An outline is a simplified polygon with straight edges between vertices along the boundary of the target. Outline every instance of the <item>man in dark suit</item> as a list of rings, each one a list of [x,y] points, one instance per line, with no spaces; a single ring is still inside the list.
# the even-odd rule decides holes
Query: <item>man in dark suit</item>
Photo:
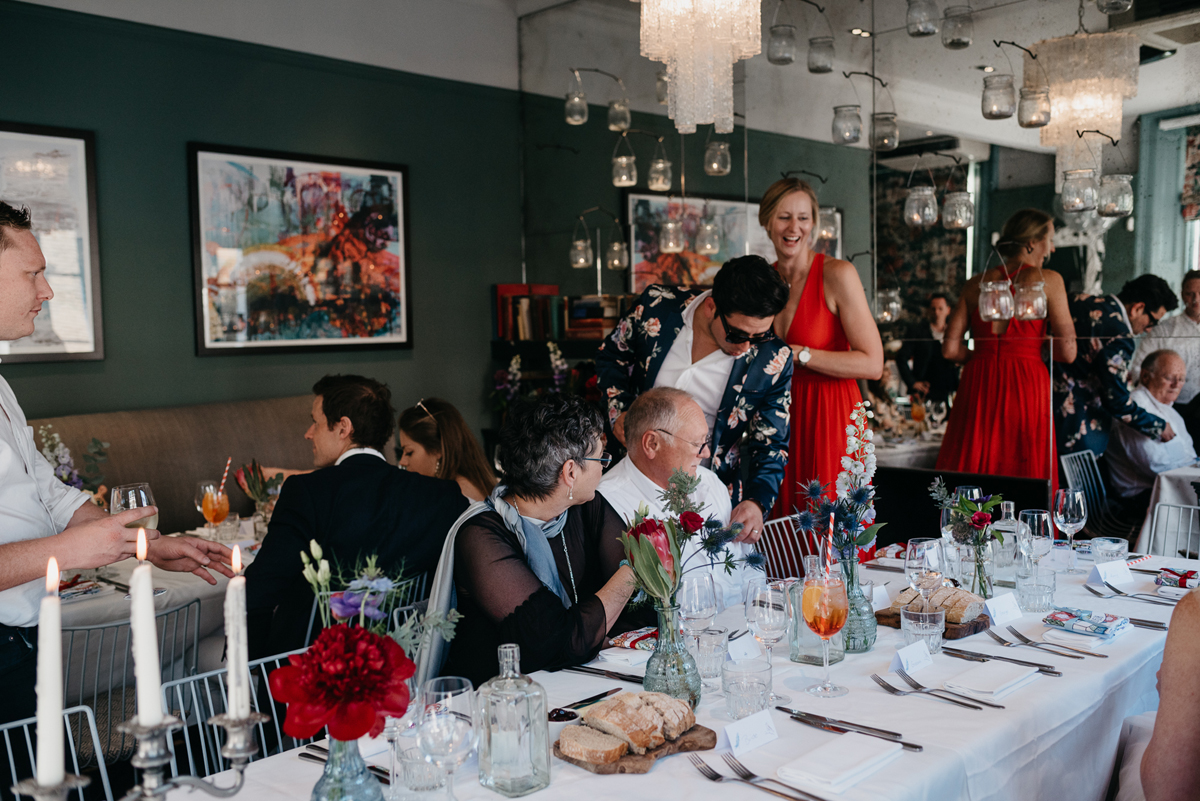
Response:
[[[455,483],[400,470],[386,462],[382,452],[393,432],[395,416],[387,386],[362,376],[326,376],[313,386],[312,424],[304,436],[313,442],[315,472],[290,476],[283,485],[261,551],[246,571],[250,655],[254,659],[304,647],[314,593],[302,574],[301,552],[308,552],[311,539],[319,543],[335,574],[347,577],[370,555],[378,556],[377,565],[389,577],[416,577],[435,569],[447,531],[469,504]],[[332,589],[341,589],[336,577]]]
[[[896,357],[896,363],[901,377],[911,394],[918,399],[945,402],[957,388],[959,379],[959,366],[943,358],[941,345],[947,321],[952,309],[946,294],[938,292],[930,295],[926,313],[926,320],[910,327],[904,342]]]

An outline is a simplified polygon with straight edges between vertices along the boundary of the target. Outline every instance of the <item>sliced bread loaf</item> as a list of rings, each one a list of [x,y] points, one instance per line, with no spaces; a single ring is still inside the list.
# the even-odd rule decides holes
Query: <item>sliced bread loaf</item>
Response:
[[[596,729],[581,725],[566,726],[561,732],[558,747],[563,755],[593,764],[606,764],[615,762],[628,751],[628,746],[626,742]]]
[[[667,740],[674,741],[695,725],[696,720],[693,712],[689,704],[665,694],[656,692],[640,692],[637,696],[646,704],[654,708],[663,719],[663,734]]]
[[[628,743],[631,750],[642,755],[647,749],[656,747],[666,741],[662,732],[663,723],[661,715],[633,693],[621,693],[580,712],[581,719],[590,726]]]

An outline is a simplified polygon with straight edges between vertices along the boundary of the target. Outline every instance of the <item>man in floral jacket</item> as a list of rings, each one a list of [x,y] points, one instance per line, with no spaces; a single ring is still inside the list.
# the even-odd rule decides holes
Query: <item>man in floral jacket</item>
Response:
[[[672,386],[690,392],[703,410],[710,434],[708,442],[692,442],[699,452],[711,446],[711,468],[729,488],[733,509],[731,521],[745,525],[740,541],[755,542],[762,533],[764,515],[774,504],[787,459],[790,418],[792,361],[790,348],[773,334],[772,322],[788,301],[788,286],[761,256],[745,256],[728,261],[717,274],[710,291],[655,285],[649,287],[601,347],[596,359],[599,387],[615,437],[623,443],[623,416],[635,397],[654,386]],[[742,457],[748,462],[748,478],[743,480]]]
[[[1136,336],[1153,327],[1170,311],[1177,307],[1178,301],[1169,285],[1159,276],[1146,274],[1126,283],[1118,295],[1075,295],[1069,300],[1078,346],[1078,356],[1072,364],[1055,363],[1054,400],[1056,437],[1059,455],[1091,449],[1097,455],[1102,455],[1108,443],[1110,420],[1116,419],[1144,435],[1167,442],[1176,435],[1167,422],[1136,404],[1131,398],[1126,378],[1136,344]]]

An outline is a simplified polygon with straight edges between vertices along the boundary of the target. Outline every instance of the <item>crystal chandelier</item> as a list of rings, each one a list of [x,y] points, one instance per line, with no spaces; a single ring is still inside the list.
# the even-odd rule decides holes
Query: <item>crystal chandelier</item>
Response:
[[[1029,54],[1025,55],[1025,87],[1031,89],[1048,79],[1051,108],[1050,122],[1040,130],[1040,144],[1056,148],[1056,190],[1061,190],[1064,171],[1096,167],[1095,156],[1077,131],[1098,130],[1119,139],[1122,125],[1123,100],[1137,95],[1139,42],[1134,34],[1114,32],[1100,33],[1083,33],[1037,42],[1032,49],[1046,75],[1044,79]]]
[[[641,0],[640,51],[643,56],[667,64],[668,116],[673,119],[680,133],[695,133],[698,124],[714,123],[716,133],[731,133],[734,129],[733,92],[733,63],[749,58],[761,52],[761,23],[760,0]]]

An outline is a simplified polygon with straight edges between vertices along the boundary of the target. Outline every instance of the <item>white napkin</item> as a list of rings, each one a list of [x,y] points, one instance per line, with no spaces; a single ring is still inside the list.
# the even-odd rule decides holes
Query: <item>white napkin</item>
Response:
[[[1046,642],[1052,644],[1056,643],[1090,650],[1094,650],[1112,641],[1131,628],[1133,626],[1125,626],[1112,636],[1104,638],[1080,634],[1073,632],[1050,628],[1043,632],[1042,639]]]
[[[1181,599],[1193,590],[1167,586],[1163,585],[1158,587],[1157,594],[1166,598],[1173,599]]]
[[[648,661],[653,652],[638,649],[622,648],[610,648],[599,651],[599,657],[602,661],[634,666],[642,665]]]
[[[1000,661],[993,660],[970,669],[944,682],[944,688],[971,695],[987,700],[998,700],[1008,695],[1038,677],[1038,669]]]
[[[880,566],[904,568],[906,559],[883,556],[878,556],[874,561]]]
[[[840,794],[902,753],[902,746],[898,743],[853,732],[849,732],[830,741],[795,760],[778,768],[777,775],[786,782]]]

